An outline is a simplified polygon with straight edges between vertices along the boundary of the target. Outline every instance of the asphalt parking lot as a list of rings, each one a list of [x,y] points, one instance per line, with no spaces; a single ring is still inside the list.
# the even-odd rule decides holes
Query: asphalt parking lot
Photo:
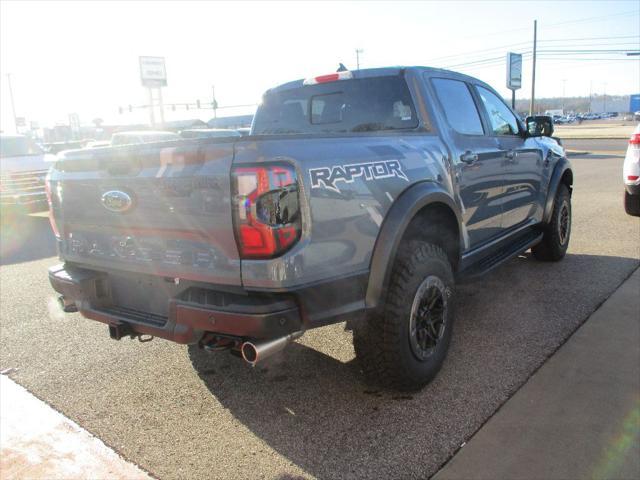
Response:
[[[568,148],[608,153],[572,157],[575,173],[572,238],[568,256],[559,264],[538,263],[527,252],[478,282],[458,288],[456,325],[449,355],[438,378],[420,393],[409,395],[377,390],[365,384],[354,359],[350,333],[341,324],[312,331],[269,363],[253,370],[229,355],[209,355],[203,351],[158,340],[148,343],[109,340],[106,326],[58,312],[45,270],[57,261],[46,217],[3,217],[0,277],[0,371],[13,367],[10,377],[103,440],[123,456],[160,478],[389,478],[429,477],[486,421],[575,330],[640,264],[640,221],[623,213],[621,172],[625,139],[600,143],[572,141]]]

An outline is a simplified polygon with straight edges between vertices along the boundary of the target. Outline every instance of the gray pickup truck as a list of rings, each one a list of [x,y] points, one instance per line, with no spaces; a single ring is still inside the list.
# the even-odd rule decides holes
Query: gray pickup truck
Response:
[[[449,71],[420,67],[347,71],[291,82],[267,91],[256,113],[249,137],[200,139],[67,152],[60,156],[48,179],[53,224],[63,263],[49,270],[49,277],[64,309],[107,324],[111,338],[154,336],[215,351],[228,350],[253,365],[280,350],[308,330],[346,320],[353,330],[355,352],[365,373],[383,385],[398,389],[418,389],[435,377],[445,358],[453,328],[454,283],[479,276],[531,247],[534,258],[554,262],[564,257],[570,237],[573,173],[547,117],[530,117],[523,123],[492,88],[476,79]]]

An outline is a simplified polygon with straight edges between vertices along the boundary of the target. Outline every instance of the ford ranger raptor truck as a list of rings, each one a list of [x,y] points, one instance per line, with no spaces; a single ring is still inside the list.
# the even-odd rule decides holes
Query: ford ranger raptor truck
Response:
[[[565,255],[571,233],[571,198],[573,174],[562,147],[553,138],[549,117],[530,117],[523,123],[491,86],[469,76],[439,69],[412,67],[345,71],[288,83],[267,91],[256,113],[249,137],[189,139],[159,143],[67,152],[61,155],[47,179],[53,225],[63,263],[50,269],[49,278],[65,309],[106,324],[111,338],[155,336],[184,344],[197,344],[211,351],[231,350],[252,365],[281,350],[307,330],[346,320],[352,325],[355,351],[365,373],[383,384],[398,389],[417,389],[434,379],[444,360],[453,330],[454,283],[483,274],[529,248],[538,260],[557,261]]]

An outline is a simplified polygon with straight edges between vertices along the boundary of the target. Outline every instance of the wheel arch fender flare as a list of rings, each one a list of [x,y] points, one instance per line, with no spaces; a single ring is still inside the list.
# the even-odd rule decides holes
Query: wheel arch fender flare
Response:
[[[543,217],[543,223],[547,223],[550,221],[554,206],[554,202],[557,191],[560,184],[565,183],[569,186],[570,190],[573,184],[573,179],[574,177],[572,168],[570,162],[563,156],[556,164],[552,173],[547,192]]]
[[[372,310],[380,305],[383,294],[389,283],[394,260],[403,237],[407,228],[418,212],[430,204],[445,204],[454,214],[458,223],[459,241],[462,241],[462,234],[460,209],[451,195],[440,185],[433,182],[425,181],[416,184],[408,188],[395,200],[384,219],[375,243],[370,265],[369,280],[365,299],[366,307]],[[462,243],[458,251],[462,252]]]

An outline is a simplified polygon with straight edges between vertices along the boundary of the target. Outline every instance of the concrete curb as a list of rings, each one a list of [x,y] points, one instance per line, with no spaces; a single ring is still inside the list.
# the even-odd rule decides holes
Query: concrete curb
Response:
[[[97,438],[37,398],[5,375],[0,375],[0,425],[0,477],[4,480],[25,479],[95,479],[152,480],[150,476],[135,465],[126,461]]]
[[[575,151],[565,150],[567,156],[576,156],[587,155],[591,153],[587,151]]]
[[[587,478],[640,479],[640,351],[637,346],[640,342],[640,269],[636,269],[628,279],[607,299],[506,403],[474,435],[434,477],[438,480],[508,478],[513,480]]]
[[[626,152],[620,151],[609,150],[605,151],[574,151],[566,150],[567,156],[584,156],[588,155],[593,156],[621,157],[625,156]]]
[[[630,137],[630,135],[612,136],[587,136],[583,137],[577,136],[579,137],[573,136],[562,136],[554,135],[563,140],[628,140]]]

